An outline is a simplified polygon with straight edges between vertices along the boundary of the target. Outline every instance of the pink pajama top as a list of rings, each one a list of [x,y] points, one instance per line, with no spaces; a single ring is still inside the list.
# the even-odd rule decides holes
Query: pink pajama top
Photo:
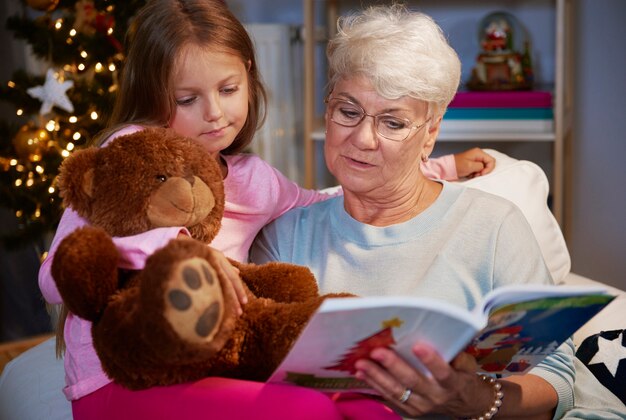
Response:
[[[326,199],[332,196],[317,191],[303,189],[256,155],[222,155],[228,167],[228,174],[224,181],[226,201],[221,230],[210,245],[237,261],[247,261],[249,247],[259,231],[268,223],[292,208],[308,205]],[[64,333],[66,351],[64,359],[66,379],[66,386],[63,391],[68,400],[76,400],[112,382],[103,371],[92,343],[91,323],[70,313],[66,319]],[[156,228],[148,232],[130,237],[113,239],[121,254],[120,268],[142,269],[148,256],[181,234],[190,234],[184,227]],[[46,302],[59,305],[62,301],[51,274],[51,266],[55,251],[63,238],[78,228],[88,223],[69,207],[64,212],[54,237],[48,256],[42,264],[39,273],[39,285]],[[431,159],[422,168],[425,175],[433,178],[456,179],[456,169],[453,155],[448,155],[438,159]],[[140,126],[128,126],[113,134],[107,142],[119,136],[141,130]]]

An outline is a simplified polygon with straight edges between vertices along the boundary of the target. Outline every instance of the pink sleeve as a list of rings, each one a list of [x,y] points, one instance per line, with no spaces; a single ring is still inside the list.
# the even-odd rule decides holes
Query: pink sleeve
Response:
[[[168,244],[170,240],[177,238],[181,234],[191,237],[188,230],[184,227],[165,227],[161,228],[155,228],[145,232],[133,236],[121,237],[114,237],[113,241],[120,254],[119,268],[139,270],[143,269],[145,265],[145,260],[157,250]]]
[[[180,234],[191,236],[185,227],[171,227],[167,228],[158,228],[133,236],[112,238],[120,254],[119,267],[129,269],[143,269],[146,258],[156,250],[164,246],[172,239],[176,238]],[[63,239],[78,228],[88,225],[87,221],[82,218],[69,207],[64,213],[51,245],[47,258],[43,262],[39,271],[39,286],[46,301],[53,304],[63,303],[51,273],[52,262],[57,248]]]
[[[436,158],[430,159],[421,165],[422,172],[427,177],[433,179],[439,179],[449,181],[453,181],[458,180],[458,176],[454,157],[453,153]]]
[[[53,239],[50,249],[47,256],[41,265],[38,276],[39,286],[44,298],[48,303],[55,304],[63,303],[51,274],[51,267],[54,254],[59,244],[65,237],[78,228],[87,225],[86,219],[81,218],[72,208],[67,208],[64,212],[61,218]]]
[[[103,143],[103,147],[107,145],[113,140],[118,137],[125,135],[134,133],[143,130],[143,126],[133,125],[127,125],[122,127],[118,130],[111,134]]]
[[[285,177],[281,172],[270,166],[274,174],[272,178],[272,194],[275,198],[275,207],[272,215],[269,221],[273,220],[293,208],[307,206],[314,203],[326,200],[332,197],[342,194],[342,190],[338,189],[331,192],[326,192],[301,188],[298,184]]]

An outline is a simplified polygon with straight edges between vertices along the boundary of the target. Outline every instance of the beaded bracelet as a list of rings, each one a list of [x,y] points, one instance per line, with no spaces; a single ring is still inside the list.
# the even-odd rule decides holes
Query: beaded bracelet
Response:
[[[493,386],[494,394],[494,401],[492,405],[485,413],[478,417],[474,417],[469,420],[488,420],[494,417],[497,413],[502,404],[502,402],[504,395],[503,391],[501,389],[501,383],[494,378],[483,374],[479,374],[480,378],[485,382]]]

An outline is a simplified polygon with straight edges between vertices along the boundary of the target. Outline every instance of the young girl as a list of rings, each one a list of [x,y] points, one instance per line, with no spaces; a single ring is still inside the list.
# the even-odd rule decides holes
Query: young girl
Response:
[[[139,130],[146,126],[168,126],[180,134],[196,139],[218,160],[223,174],[227,201],[221,230],[210,246],[237,260],[246,261],[251,242],[262,227],[291,208],[307,205],[329,197],[319,192],[301,189],[257,156],[240,154],[251,141],[263,119],[262,112],[266,98],[259,76],[252,43],[245,29],[220,0],[152,0],[140,11],[129,34],[130,45],[109,129],[100,137],[104,146],[114,138]],[[74,418],[175,418],[198,417],[209,412],[213,418],[232,417],[233,410],[240,418],[290,418],[296,415],[303,418],[340,418],[345,415],[396,416],[374,400],[332,400],[324,394],[302,388],[283,387],[223,378],[208,378],[198,382],[138,391],[129,391],[110,381],[103,371],[92,344],[90,323],[68,313],[64,326],[66,385],[64,394],[72,403]],[[56,248],[63,238],[86,222],[71,209],[67,209],[62,217],[47,259],[42,264],[39,275],[39,284],[45,299],[52,304],[62,303],[50,271]],[[457,157],[460,176],[489,171],[493,161],[477,148]],[[175,228],[160,236],[142,235],[143,253],[147,255],[186,230]],[[227,273],[244,304],[240,280],[232,267],[224,262],[222,269]],[[449,156],[432,167],[446,170],[455,178],[454,158]],[[135,238],[116,238],[116,243],[122,252]],[[127,261],[140,269],[144,261]]]

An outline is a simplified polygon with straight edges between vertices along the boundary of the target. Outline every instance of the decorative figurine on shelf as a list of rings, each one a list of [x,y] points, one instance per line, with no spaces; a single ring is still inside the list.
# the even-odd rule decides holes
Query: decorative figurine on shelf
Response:
[[[495,12],[488,15],[481,21],[479,33],[479,40],[482,50],[478,57],[470,79],[467,84],[467,88],[471,90],[524,90],[532,88],[533,80],[533,73],[529,40],[524,40],[524,50],[523,54],[516,50],[515,40],[522,30],[521,26],[513,15],[503,12]]]

